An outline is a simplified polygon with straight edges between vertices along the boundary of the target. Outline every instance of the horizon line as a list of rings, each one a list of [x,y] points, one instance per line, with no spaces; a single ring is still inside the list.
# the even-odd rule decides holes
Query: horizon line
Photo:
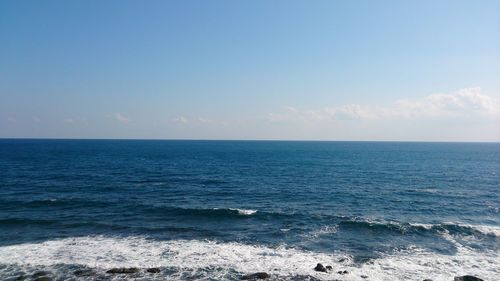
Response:
[[[54,137],[0,137],[0,140],[91,140],[114,141],[214,141],[255,142],[382,142],[405,143],[489,143],[496,144],[500,143],[500,140],[496,141],[481,140],[473,141],[465,141],[459,140],[455,141],[451,140],[335,140],[313,139],[219,139],[175,138],[76,138]]]

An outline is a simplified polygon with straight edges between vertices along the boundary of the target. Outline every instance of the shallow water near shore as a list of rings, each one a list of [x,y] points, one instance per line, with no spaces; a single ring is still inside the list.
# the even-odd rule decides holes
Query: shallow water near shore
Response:
[[[57,280],[92,280],[98,277],[102,279],[237,280],[244,274],[265,271],[275,280],[299,279],[308,276],[322,280],[453,280],[454,276],[469,274],[495,281],[500,275],[500,144],[492,143],[314,142],[188,141],[36,140],[0,140],[0,279],[12,279],[44,270]],[[140,272],[129,275],[110,275],[105,272],[112,267],[139,267]],[[331,273],[314,272],[313,267],[319,262],[334,267]],[[92,269],[92,276],[77,276],[73,273],[79,269]],[[144,270],[151,267],[160,267],[161,273],[151,274]],[[337,274],[346,269],[348,274]]]

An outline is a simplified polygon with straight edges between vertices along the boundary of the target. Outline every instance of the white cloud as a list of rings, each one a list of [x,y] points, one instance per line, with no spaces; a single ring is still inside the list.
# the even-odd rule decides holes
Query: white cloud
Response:
[[[72,117],[64,118],[63,121],[64,123],[69,124],[74,124],[87,123],[87,120],[84,118],[80,117],[76,116],[78,117]]]
[[[182,116],[179,116],[174,118],[173,117],[172,122],[177,123],[183,124],[187,124],[189,121],[186,117]]]
[[[122,123],[126,124],[130,122],[130,119],[122,114],[120,113],[114,113],[116,114],[106,116],[109,118],[111,118],[121,123]]]
[[[325,109],[325,112],[335,119],[344,120],[349,120],[367,118],[375,117],[377,109],[375,108],[371,108],[357,104],[349,104],[338,107],[334,108],[329,108]]]
[[[171,119],[172,122],[180,124],[189,124],[187,123],[193,124],[197,124],[195,123],[202,124],[208,124],[213,123],[215,122],[211,119],[204,117],[194,117],[190,118],[183,116],[178,116]]]
[[[212,120],[209,119],[204,117],[198,117],[197,120],[198,122],[203,123],[212,123]]]
[[[382,106],[372,105],[350,104],[319,109],[307,110],[299,110],[293,107],[287,106],[284,112],[280,113],[270,113],[267,119],[274,122],[287,121],[304,121],[309,122],[342,120],[402,118],[452,117],[475,116],[495,116],[500,117],[500,101],[492,97],[481,94],[480,88],[466,88],[450,94],[433,94],[420,99],[407,99],[399,100],[389,105]]]
[[[316,122],[336,120],[348,120],[364,118],[369,117],[370,115],[369,111],[359,105],[355,104],[350,104],[336,107],[330,107],[321,109],[305,110],[299,110],[289,106],[285,107],[285,111],[281,113],[270,113],[268,116],[268,120],[273,122],[290,121]]]
[[[475,114],[484,115],[496,115],[500,114],[500,100],[481,94],[480,88],[466,88],[451,94],[435,94],[428,96],[421,100],[401,100],[397,102],[394,111],[395,115],[399,115],[405,117],[425,117],[454,116],[459,116]]]

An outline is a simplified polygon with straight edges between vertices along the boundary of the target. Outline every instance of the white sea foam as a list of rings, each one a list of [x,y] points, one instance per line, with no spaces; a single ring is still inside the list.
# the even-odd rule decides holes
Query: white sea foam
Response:
[[[175,267],[179,272],[192,271],[205,272],[207,278],[223,279],[224,273],[234,270],[243,274],[261,271],[269,272],[275,276],[310,275],[323,280],[339,278],[343,280],[362,280],[361,275],[369,276],[370,280],[421,280],[428,278],[438,281],[453,280],[454,276],[469,274],[476,275],[486,280],[494,281],[500,274],[500,260],[497,252],[477,252],[456,242],[457,252],[454,256],[432,253],[416,247],[387,255],[370,263],[360,265],[355,263],[349,258],[339,262],[345,256],[341,254],[330,254],[311,252],[283,247],[274,248],[236,243],[219,243],[211,241],[185,240],[161,241],[148,239],[144,237],[129,237],[123,238],[96,236],[92,237],[78,237],[47,241],[42,243],[24,244],[0,247],[0,264],[23,267],[36,266],[53,266],[57,264],[71,264],[82,265],[105,270],[112,267]],[[318,262],[334,266],[334,271],[347,269],[350,273],[341,276],[335,273],[324,274],[311,270]],[[217,269],[218,276],[211,275],[210,269]],[[446,238],[453,242],[453,237],[449,236]],[[6,272],[0,272],[0,276]]]
[[[498,237],[496,238],[500,238],[500,226],[493,226],[487,225],[489,226],[483,225],[479,225],[461,224],[457,224],[460,226],[464,227],[468,227],[480,232],[483,234],[488,235],[492,235]]]
[[[213,210],[228,210],[237,212],[240,215],[252,215],[258,212],[257,211],[257,210],[246,209],[230,208],[226,209],[220,208],[213,208]]]
[[[428,230],[429,230],[434,226],[436,225],[432,224],[418,223],[410,223],[411,226],[415,226],[424,228]]]
[[[432,224],[416,223],[412,223],[409,225],[422,227],[426,229],[430,229],[436,226],[443,225],[455,225],[461,227],[469,228],[481,233],[485,235],[489,235],[494,236],[498,238],[500,238],[500,226],[486,225],[474,225],[461,223],[453,222],[445,222],[441,224]]]
[[[338,230],[338,226],[336,225],[332,225],[334,226],[324,226],[318,229],[312,231],[304,236],[307,237],[316,238],[320,237],[324,235],[335,234]]]
[[[230,208],[230,210],[236,211],[239,213],[237,214],[244,215],[252,215],[258,212],[256,211],[258,210],[244,209],[236,209]]]

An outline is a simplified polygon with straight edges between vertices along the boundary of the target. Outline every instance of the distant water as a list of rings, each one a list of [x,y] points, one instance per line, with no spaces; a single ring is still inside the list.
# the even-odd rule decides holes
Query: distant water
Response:
[[[473,143],[326,142],[176,141],[53,140],[0,140],[0,280],[8,279],[46,269],[58,280],[108,278],[105,271],[112,267],[160,267],[162,271],[157,275],[168,280],[237,280],[244,274],[265,270],[278,280],[299,279],[306,275],[323,280],[453,280],[453,276],[471,274],[487,280],[500,280],[500,144]],[[317,262],[333,266],[335,272],[326,274],[312,271]],[[85,267],[93,268],[95,277],[76,277],[72,272]],[[114,278],[151,280],[151,273],[141,272],[131,276]],[[348,275],[336,274],[340,270],[348,270]]]

